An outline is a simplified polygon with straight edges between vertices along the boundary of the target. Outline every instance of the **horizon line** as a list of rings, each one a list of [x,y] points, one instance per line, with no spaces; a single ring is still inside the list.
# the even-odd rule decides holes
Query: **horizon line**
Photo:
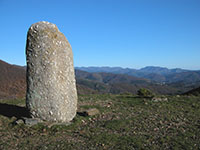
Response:
[[[88,68],[93,67],[104,68],[108,67],[106,68],[115,68],[130,69],[138,70],[149,67],[155,67],[162,68],[171,69],[169,70],[174,69],[179,69],[191,71],[200,71],[200,69],[187,69],[179,67],[172,67],[174,68],[159,66],[157,65],[153,66],[155,65],[150,65],[142,67],[135,68],[131,67],[114,66],[105,65],[99,66],[91,65],[87,65],[89,66],[74,66],[74,68],[81,68],[83,67]],[[9,64],[18,66],[25,67],[26,65],[27,64],[23,65],[18,64],[14,63],[11,63],[0,58],[0,60]]]

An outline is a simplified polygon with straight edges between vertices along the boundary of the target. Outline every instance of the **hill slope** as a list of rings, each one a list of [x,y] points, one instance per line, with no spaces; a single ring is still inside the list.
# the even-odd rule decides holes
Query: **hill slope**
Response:
[[[196,88],[189,91],[183,94],[186,95],[190,95],[199,96],[200,94],[200,87],[198,88]]]
[[[22,67],[14,65],[11,65],[1,60],[0,61],[0,99],[3,98],[10,98],[8,99],[14,98],[18,98],[23,97],[25,96],[26,86],[26,79],[25,81],[26,74],[26,70]]]

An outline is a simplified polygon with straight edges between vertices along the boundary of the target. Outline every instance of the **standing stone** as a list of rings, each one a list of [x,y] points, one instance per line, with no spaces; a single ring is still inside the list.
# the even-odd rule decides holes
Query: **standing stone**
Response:
[[[26,49],[27,71],[27,84],[26,105],[29,110],[32,117],[37,118],[48,121],[65,122],[69,122],[75,117],[77,108],[77,93],[75,79],[73,61],[73,56],[71,47],[65,36],[58,29],[54,24],[47,22],[42,21],[34,24],[30,27],[28,32],[27,39]]]

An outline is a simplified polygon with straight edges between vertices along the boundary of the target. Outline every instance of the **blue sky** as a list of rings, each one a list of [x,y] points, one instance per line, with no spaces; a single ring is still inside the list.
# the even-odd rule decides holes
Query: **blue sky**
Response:
[[[0,59],[12,64],[26,65],[25,51],[26,37],[27,31],[31,24],[40,21],[48,21],[56,24],[61,32],[63,32],[71,44],[74,56],[74,62],[75,66],[117,66],[133,68],[141,68],[147,66],[159,66],[171,68],[179,68],[200,70],[200,0],[0,0],[0,42]]]

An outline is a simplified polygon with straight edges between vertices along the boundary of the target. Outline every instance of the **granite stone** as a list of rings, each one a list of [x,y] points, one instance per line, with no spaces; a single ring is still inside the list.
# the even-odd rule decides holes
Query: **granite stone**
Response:
[[[56,25],[48,22],[43,21],[34,24],[29,28],[27,36],[26,50],[27,70],[27,86],[26,101],[26,105],[30,113],[33,118],[39,118],[43,120],[49,121],[64,122],[69,122],[75,117],[77,109],[77,94],[75,77],[74,70],[72,49],[70,44],[64,35],[64,34],[59,31]]]

